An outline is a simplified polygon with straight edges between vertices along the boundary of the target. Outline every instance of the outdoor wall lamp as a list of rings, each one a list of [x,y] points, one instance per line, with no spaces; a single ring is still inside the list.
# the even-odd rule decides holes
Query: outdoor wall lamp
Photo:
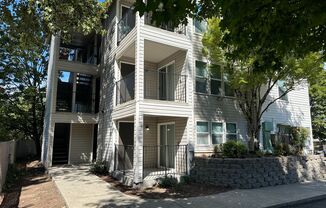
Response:
[[[148,125],[147,124],[145,128],[148,132],[150,129]]]

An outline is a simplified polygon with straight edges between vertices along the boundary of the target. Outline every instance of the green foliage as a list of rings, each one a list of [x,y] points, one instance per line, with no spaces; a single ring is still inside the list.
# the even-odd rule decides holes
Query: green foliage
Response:
[[[105,162],[97,161],[96,162],[91,164],[90,171],[91,173],[101,175],[107,174],[108,168]]]
[[[281,143],[277,144],[274,148],[274,154],[277,156],[282,156],[286,154],[285,148],[285,144]]]
[[[266,154],[266,152],[262,150],[258,150],[255,152],[256,156],[261,157],[265,156]]]
[[[175,177],[169,176],[165,176],[167,177],[159,178],[158,181],[159,181],[158,184],[160,188],[174,188],[178,186],[178,181]]]
[[[306,142],[309,136],[309,131],[307,128],[299,127],[293,127],[292,130],[292,139],[291,144],[292,142],[293,148],[295,150],[289,151],[295,154],[301,154],[305,145]]]
[[[223,152],[223,145],[221,144],[216,145],[214,147],[214,151],[215,155],[219,154],[219,153]]]
[[[264,112],[275,102],[285,96],[297,86],[306,82],[304,80],[314,80],[322,70],[322,60],[319,53],[311,53],[302,58],[298,58],[291,56],[280,58],[272,56],[266,56],[266,54],[260,53],[252,54],[244,59],[233,53],[236,46],[227,44],[224,40],[224,36],[228,34],[228,31],[223,31],[220,26],[221,22],[219,18],[214,17],[208,20],[208,28],[202,39],[203,43],[203,54],[208,57],[211,62],[223,66],[223,74],[227,77],[231,87],[234,89],[238,103],[247,121],[249,128],[250,143],[249,147],[251,151],[255,151],[255,140],[258,141],[260,126],[260,121]],[[280,80],[284,81],[284,93],[272,99],[267,99],[272,89],[277,85]],[[260,64],[266,59],[274,59],[273,64],[267,66]]]
[[[313,136],[318,139],[325,144],[326,140],[326,72],[324,69],[316,79],[310,81],[310,89],[309,87],[310,98],[311,112],[312,122]]]
[[[281,137],[280,140],[279,140],[274,148],[274,154],[279,156],[284,155],[302,155],[305,144],[309,136],[309,131],[307,128],[299,127],[283,126],[283,130],[284,130],[286,134],[290,134],[289,138],[291,138],[287,141],[283,141]],[[282,133],[277,136],[282,137]]]
[[[223,156],[234,158],[239,158],[243,157],[248,153],[246,145],[239,141],[230,140],[223,144]]]
[[[0,62],[0,101],[1,105],[0,112],[0,140],[15,139],[33,139],[36,144],[37,155],[40,155],[41,149],[40,139],[42,134],[43,126],[46,70],[48,59],[48,50],[47,37],[43,30],[42,16],[37,8],[31,9],[28,1],[1,1],[0,6],[1,10],[0,13],[2,23],[0,27],[0,43],[1,47],[0,52],[1,61]]]
[[[141,13],[151,11],[153,12],[153,20],[160,23],[169,21],[173,22],[175,26],[181,23],[186,23],[188,16],[200,19],[207,18],[211,18],[216,16],[221,17],[221,27],[223,31],[229,31],[222,39],[226,44],[236,46],[230,55],[235,55],[241,60],[246,59],[254,54],[263,54],[266,58],[262,59],[258,62],[263,68],[269,67],[275,63],[275,58],[280,60],[284,57],[291,55],[298,57],[303,57],[312,52],[320,52],[325,53],[326,37],[325,33],[326,17],[324,10],[326,3],[325,1],[295,0],[297,1],[285,0],[275,0],[277,1],[263,0],[242,1],[234,0],[202,0],[198,1],[186,0],[179,1],[161,0],[153,0],[146,4],[141,0],[136,0],[136,9]]]
[[[181,176],[180,179],[180,183],[178,184],[184,184],[189,185],[191,183],[191,179],[190,176],[186,175],[185,176]]]
[[[60,36],[65,39],[69,38],[72,32],[78,32],[85,35],[89,34],[94,31],[98,33],[102,32],[102,21],[100,21],[106,17],[106,12],[111,1],[112,0],[107,0],[101,3],[97,0],[82,0],[84,1],[76,0],[44,0],[40,1],[38,0],[34,0],[29,2],[34,8],[34,4],[35,5],[40,8],[43,17],[48,30],[50,33],[57,34],[60,32]]]

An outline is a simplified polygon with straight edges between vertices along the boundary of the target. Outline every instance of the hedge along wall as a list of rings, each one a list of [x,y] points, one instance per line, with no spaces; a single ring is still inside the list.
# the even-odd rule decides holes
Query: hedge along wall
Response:
[[[306,156],[298,157],[294,156],[284,157],[271,157],[255,158],[235,159],[229,158],[225,159],[219,158],[202,158],[196,157],[194,159],[190,173],[190,177],[196,182],[216,185],[235,188],[241,188],[246,189],[287,184],[299,182],[310,181],[322,179],[326,179],[326,168],[323,156],[315,155],[311,156]]]

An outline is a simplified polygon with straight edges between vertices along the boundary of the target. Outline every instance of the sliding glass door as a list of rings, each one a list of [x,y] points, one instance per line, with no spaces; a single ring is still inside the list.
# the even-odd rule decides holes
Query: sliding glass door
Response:
[[[159,100],[163,100],[174,101],[174,91],[175,87],[174,80],[175,80],[174,73],[174,63],[172,63],[160,69],[159,70]]]
[[[160,124],[159,127],[159,141],[160,145],[159,162],[160,167],[173,168],[175,167],[175,153],[176,149],[175,142],[175,124]]]

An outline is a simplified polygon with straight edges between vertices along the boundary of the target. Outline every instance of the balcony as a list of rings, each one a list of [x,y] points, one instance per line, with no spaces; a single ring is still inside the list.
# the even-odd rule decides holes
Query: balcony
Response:
[[[98,36],[94,34],[88,36],[84,36],[80,34],[73,34],[71,41],[67,43],[68,42],[62,42],[60,43],[59,52],[59,60],[61,60],[78,63],[89,64],[93,64],[95,65],[99,63],[98,56],[96,56],[100,53],[99,49],[101,40],[100,36]]]
[[[134,18],[136,17],[134,11],[130,9],[129,11],[125,13],[123,17],[121,18],[117,24],[118,30],[118,37],[117,41],[118,45],[133,29],[135,26],[136,19]],[[155,22],[152,22],[152,19],[150,14],[145,14],[144,16],[144,20],[145,24],[168,31],[173,32],[179,34],[186,35],[186,26],[181,24],[177,27],[173,27],[172,22],[166,23],[167,24],[156,25]]]
[[[170,22],[163,24],[163,23],[160,25],[156,25],[155,22],[152,21],[151,14],[146,14],[144,15],[145,19],[145,24],[148,25],[155,27],[172,32],[174,32],[178,34],[186,35],[186,26],[181,24],[177,27],[173,27],[172,22]]]
[[[167,67],[159,70],[145,70],[144,75],[144,98],[154,100],[169,101],[173,102],[186,103],[186,85],[187,77],[188,76],[174,73],[173,72],[172,68]],[[116,82],[116,104],[122,104],[134,99],[135,93],[135,73],[131,73],[125,77],[120,80]]]

